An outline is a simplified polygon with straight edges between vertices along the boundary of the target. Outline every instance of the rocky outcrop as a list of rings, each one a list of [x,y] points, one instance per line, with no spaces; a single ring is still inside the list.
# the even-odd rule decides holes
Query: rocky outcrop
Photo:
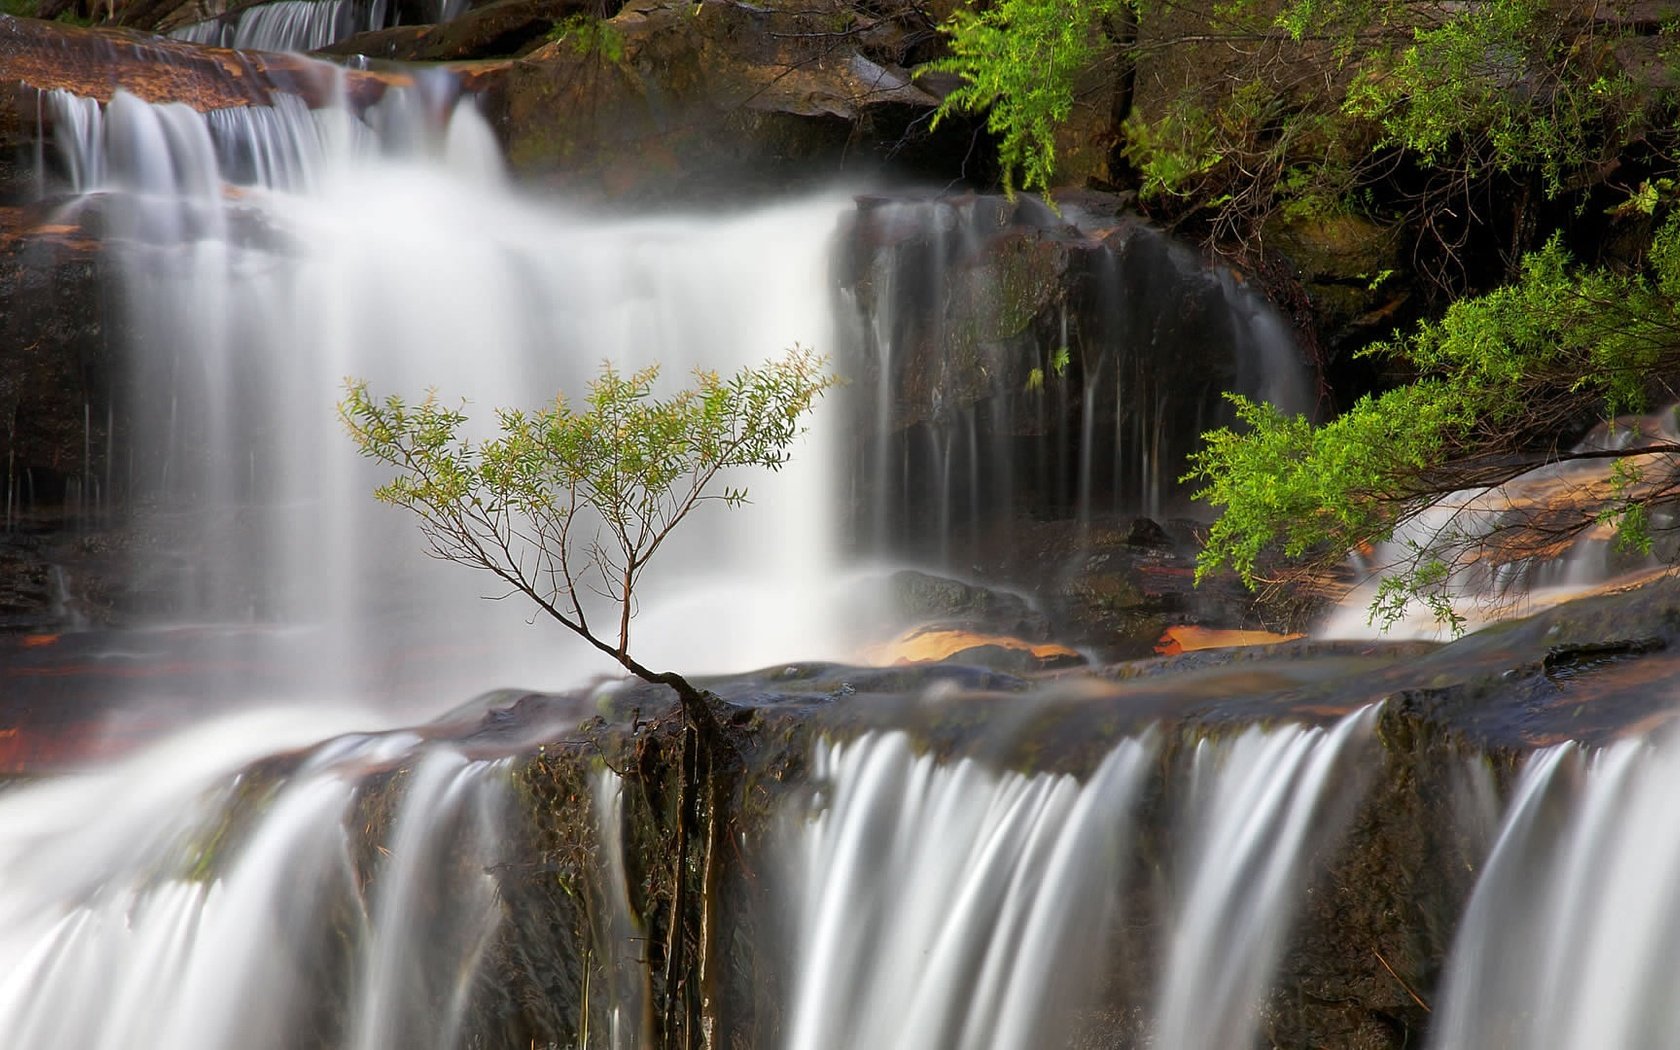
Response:
[[[571,15],[596,13],[598,5],[588,0],[493,0],[451,21],[432,25],[398,25],[357,34],[320,50],[320,54],[338,56],[356,55],[407,62],[468,60],[517,55],[537,47],[546,40],[556,24]]]
[[[1311,314],[1301,320],[1330,361],[1344,359],[1370,341],[1388,336],[1417,309],[1417,289],[1408,277],[1409,262],[1401,258],[1403,233],[1399,227],[1382,225],[1350,212],[1308,216],[1275,216],[1266,227],[1266,246],[1279,258],[1305,298]]]
[[[1365,704],[1383,702],[1371,753],[1332,804],[1345,831],[1314,855],[1303,883],[1291,890],[1303,902],[1260,1020],[1264,1046],[1335,1046],[1395,1050],[1425,1041],[1452,937],[1491,841],[1490,812],[1533,750],[1565,739],[1594,744],[1649,730],[1674,715],[1647,683],[1674,674],[1672,647],[1680,638],[1680,583],[1588,600],[1447,645],[1301,642],[1256,649],[1206,652],[1091,671],[1027,677],[939,664],[879,669],[803,664],[714,681],[738,754],[722,819],[733,844],[712,880],[708,916],[726,927],[712,935],[708,1008],[726,1042],[775,1043],[789,994],[777,908],[765,875],[778,801],[811,789],[807,764],[816,740],[899,727],[938,756],[982,754],[986,762],[1024,770],[1064,769],[1081,775],[1120,738],[1154,724],[1163,742],[1134,841],[1137,867],[1113,872],[1131,886],[1099,1008],[1078,1015],[1076,1045],[1142,1045],[1171,911],[1158,886],[1192,757],[1200,741],[1260,722],[1325,723]],[[527,801],[520,839],[536,850],[499,873],[515,926],[497,953],[498,1032],[563,1043],[575,1033],[583,977],[574,960],[603,957],[584,893],[555,893],[554,885],[587,886],[599,834],[582,799],[595,756],[626,773],[624,844],[646,881],[638,883],[649,944],[660,944],[668,873],[634,858],[660,843],[675,744],[657,726],[666,702],[653,687],[632,686],[617,692],[582,733],[549,743],[520,770]],[[519,723],[540,723],[548,701],[534,696],[494,713],[483,733],[517,738]]]
[[[340,77],[332,68],[300,56],[212,48],[114,29],[95,29],[0,15],[0,131],[38,130],[36,92],[58,90],[106,102],[119,88],[151,103],[179,102],[200,111],[270,103],[276,94],[297,95],[316,108],[339,98]],[[352,103],[365,105],[377,100],[389,86],[413,84],[410,75],[390,72],[345,71],[341,87]]]
[[[880,162],[879,150],[912,144],[911,125],[927,118],[936,101],[869,41],[877,29],[862,12],[839,6],[812,11],[755,6],[726,0],[696,4],[666,0],[637,0],[617,15],[548,44],[514,63],[497,114],[516,171],[568,189],[652,198],[684,198],[727,181],[739,191],[868,168]]]

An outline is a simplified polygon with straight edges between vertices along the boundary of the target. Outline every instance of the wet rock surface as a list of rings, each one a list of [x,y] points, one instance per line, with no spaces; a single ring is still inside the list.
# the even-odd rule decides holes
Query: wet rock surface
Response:
[[[861,197],[839,240],[834,281],[856,317],[837,360],[852,384],[841,394],[853,436],[846,460],[858,509],[849,530],[864,553],[950,567],[958,575],[1005,560],[1018,544],[1029,562],[1041,523],[1072,523],[1087,531],[1125,528],[1137,553],[1160,547],[1170,538],[1156,532],[1130,536],[1131,518],[1141,513],[1160,521],[1191,510],[1183,466],[1205,430],[1230,420],[1224,391],[1241,391],[1294,410],[1304,409],[1310,375],[1277,316],[1232,271],[1215,266],[1128,213],[1124,195],[1086,194],[1064,200],[1059,217],[1035,201],[969,196],[925,197]],[[1134,604],[1128,596],[1096,594],[1093,603]]]
[[[588,32],[553,41],[517,60],[492,108],[512,165],[520,174],[568,191],[642,200],[691,200],[726,186],[734,193],[789,186],[878,167],[884,150],[912,159],[928,136],[922,126],[936,103],[884,49],[870,46],[870,36],[834,30],[836,20],[849,24],[864,16],[843,8],[762,7],[731,2],[699,4],[638,0]],[[549,118],[560,111],[569,115],[563,123]]]
[[[1337,794],[1335,823],[1347,830],[1318,849],[1262,1026],[1265,1046],[1410,1047],[1425,1038],[1446,952],[1490,840],[1500,800],[1533,749],[1570,739],[1591,745],[1658,729],[1672,718],[1673,655],[1680,632],[1680,579],[1584,600],[1448,644],[1303,641],[1048,673],[1008,673],[955,661],[886,667],[796,663],[706,680],[727,738],[712,813],[737,843],[706,878],[715,939],[712,994],[715,1023],[753,1044],[777,1040],[789,974],[767,870],[780,804],[815,790],[809,766],[816,743],[899,728],[921,749],[949,760],[970,756],[992,767],[1087,775],[1124,736],[1152,730],[1160,748],[1138,821],[1125,924],[1100,1008],[1078,1017],[1080,1045],[1130,1045],[1142,1038],[1167,918],[1151,878],[1175,831],[1175,810],[1198,742],[1284,722],[1325,725],[1366,704],[1383,703],[1361,775]],[[670,921],[668,852],[681,734],[668,689],[630,682],[561,696],[509,691],[484,697],[423,731],[459,740],[470,755],[515,755],[519,801],[509,819],[516,853],[494,873],[512,918],[490,956],[494,975],[472,1023],[495,1046],[572,1039],[603,898],[594,870],[603,849],[590,786],[604,764],[625,779],[621,842],[637,887],[630,898],[653,944]],[[155,705],[112,723],[111,697],[140,692],[189,695],[202,689],[170,690],[184,676],[283,677],[284,658],[231,665],[210,663],[223,648],[205,635],[123,636],[86,632],[52,637],[13,635],[0,649],[0,769],[28,773],[120,754],[181,719],[204,714]],[[897,581],[930,609],[1011,604],[950,582],[909,577]]]
[[[0,132],[27,130],[32,137],[40,125],[37,91],[60,90],[106,102],[118,88],[149,102],[178,102],[200,110],[268,104],[276,94],[297,95],[316,108],[338,97],[339,81],[329,68],[301,56],[211,48],[120,29],[90,28],[0,14]],[[382,96],[388,85],[413,83],[406,74],[346,70],[342,86],[351,100],[366,105]]]
[[[1206,652],[1085,672],[1015,676],[950,663],[874,669],[827,665],[795,665],[711,681],[740,757],[731,818],[749,843],[724,881],[735,931],[725,952],[729,1029],[765,1038],[777,1031],[773,1005],[786,990],[775,966],[763,890],[750,871],[763,858],[766,806],[800,788],[814,740],[900,728],[936,755],[969,756],[1019,770],[1088,771],[1121,736],[1155,726],[1163,735],[1158,782],[1140,819],[1139,857],[1123,940],[1158,950],[1166,922],[1149,874],[1172,834],[1173,806],[1196,741],[1282,720],[1323,724],[1368,703],[1383,703],[1361,788],[1342,791],[1335,821],[1347,830],[1314,854],[1292,938],[1261,1020],[1263,1046],[1401,1048],[1424,1040],[1451,937],[1491,840],[1499,802],[1532,749],[1567,739],[1596,744],[1668,721],[1671,699],[1649,686],[1674,670],[1668,652],[1680,629],[1680,581],[1666,581],[1639,590],[1580,602],[1450,644],[1301,642],[1255,649]],[[1119,953],[1100,1009],[1080,1016],[1078,1045],[1137,1045],[1160,963],[1153,949]],[[649,750],[672,718],[658,688],[630,684],[603,700],[594,734],[628,732]],[[491,719],[535,717],[548,701],[533,697]],[[553,779],[567,760],[551,746],[534,769]],[[503,971],[514,984],[541,980],[535,971]]]
[[[68,503],[86,507],[93,496],[93,475],[103,472],[110,440],[112,383],[111,337],[122,328],[121,312],[103,268],[95,234],[83,217],[60,215],[50,205],[0,209],[0,308],[4,309],[0,357],[0,523],[9,528],[31,513],[60,511]],[[37,519],[37,529],[49,522]]]
[[[598,5],[584,0],[492,0],[446,23],[427,25],[400,25],[359,33],[321,49],[318,54],[336,56],[356,55],[407,62],[472,60],[518,55],[542,45],[558,21],[573,15],[596,13]]]

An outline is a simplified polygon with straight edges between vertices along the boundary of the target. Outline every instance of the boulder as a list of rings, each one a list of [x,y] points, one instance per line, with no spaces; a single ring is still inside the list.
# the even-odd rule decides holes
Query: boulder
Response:
[[[902,623],[912,625],[938,624],[973,631],[998,632],[1036,641],[1045,637],[1048,625],[1043,615],[1020,595],[914,570],[901,570],[890,576],[890,607]]]
[[[1397,226],[1385,226],[1349,212],[1306,216],[1279,214],[1266,223],[1266,246],[1279,255],[1290,276],[1311,303],[1313,331],[1331,359],[1341,358],[1372,340],[1388,335],[1417,309],[1416,278],[1402,254],[1405,231]]]

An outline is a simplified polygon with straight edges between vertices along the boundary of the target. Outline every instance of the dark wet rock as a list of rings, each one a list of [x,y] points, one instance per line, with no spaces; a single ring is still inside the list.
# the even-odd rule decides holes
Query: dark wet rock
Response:
[[[903,570],[893,574],[889,579],[890,603],[903,625],[937,624],[961,628],[969,631],[1008,634],[1030,640],[1044,640],[1048,626],[1044,616],[1020,595],[913,570]]]
[[[1160,389],[1178,415],[1213,419],[1218,390],[1256,386],[1265,362],[1241,343],[1243,318],[1233,310],[1233,288],[1222,274],[1124,209],[1126,197],[1087,194],[1058,216],[1030,197],[865,198],[845,231],[837,282],[853,296],[864,319],[893,326],[894,429],[940,419],[983,399],[999,399],[1006,405],[993,413],[1025,435],[1057,425],[1053,414],[1079,407],[1084,368],[1096,372],[1105,346],[1125,350],[1128,386],[1135,392]],[[878,360],[866,350],[855,383],[860,389],[874,390]],[[1065,346],[1068,358],[1058,366],[1050,352]],[[1112,420],[1097,420],[1096,433],[1112,431]]]
[[[397,61],[417,61],[426,47],[430,36],[439,26],[424,24],[393,26],[359,32],[318,50],[317,54],[336,57],[362,56],[367,58]]]
[[[1193,523],[1175,519],[1165,524],[1122,516],[1104,516],[1088,522],[1064,521],[1006,523],[982,541],[975,569],[980,578],[1004,581],[1031,599],[1049,624],[1042,637],[1089,652],[1102,662],[1151,656],[1168,627],[1198,625],[1218,628],[1277,630],[1290,624],[1268,621],[1269,611],[1233,577],[1221,575],[1196,583],[1195,568],[1199,545]]]
[[[1027,648],[990,644],[962,649],[944,659],[950,663],[985,667],[992,670],[1015,674],[1030,674],[1036,672],[1078,666],[1084,663],[1083,658],[1071,653],[1057,652],[1042,656]]]
[[[1169,548],[1173,545],[1172,539],[1163,526],[1149,518],[1141,517],[1133,519],[1127,531],[1125,539],[1126,544],[1136,547]]]
[[[1331,354],[1350,351],[1376,338],[1384,337],[1409,318],[1417,289],[1407,261],[1402,258],[1403,231],[1399,228],[1383,226],[1351,213],[1328,215],[1275,217],[1266,228],[1266,246],[1280,255],[1312,306],[1315,337]]]
[[[877,196],[862,198],[840,235],[834,272],[843,302],[857,309],[837,359],[852,383],[840,396],[854,436],[848,462],[859,511],[849,528],[872,552],[966,572],[1017,546],[1007,531],[1026,532],[1049,520],[1091,523],[1146,513],[1158,520],[1190,511],[1189,490],[1180,480],[1203,432],[1231,419],[1224,391],[1244,392],[1295,411],[1308,409],[1309,369],[1287,337],[1285,324],[1239,279],[1125,212],[1126,198],[1086,193],[1055,214],[1033,198]]]
[[[0,305],[4,318],[4,338],[0,340],[0,484],[0,515],[15,519],[26,514],[62,510],[68,498],[87,504],[106,467],[111,373],[107,342],[121,312],[102,271],[96,243],[79,220],[60,218],[48,208],[0,209]]]
[[[1059,331],[1063,311],[1075,287],[1083,282],[1102,253],[1101,244],[1045,211],[1043,204],[1022,196],[1014,200],[969,196],[941,200],[860,198],[857,216],[843,230],[836,282],[852,296],[863,319],[863,330],[886,329],[892,339],[890,374],[885,381],[893,392],[893,418],[873,422],[896,431],[945,418],[988,398],[1032,401],[1030,384],[1042,392],[1043,364],[1036,349],[1053,328]],[[846,363],[860,400],[882,386],[882,348],[860,347]],[[1042,427],[1042,412],[999,412],[1022,427]],[[1041,383],[1029,384],[1033,368],[1040,369]]]
[[[936,100],[914,85],[906,71],[846,34],[833,32],[835,21],[862,17],[844,6],[789,5],[786,9],[725,2],[694,4],[672,0],[638,0],[585,36],[551,42],[516,62],[494,108],[515,170],[569,190],[679,200],[730,181],[739,190],[829,174],[880,160],[859,142],[891,143],[929,113]]]
[[[898,727],[929,753],[1029,771],[1087,772],[1122,736],[1157,726],[1162,748],[1139,820],[1123,928],[1113,935],[1135,949],[1116,953],[1100,1007],[1078,1017],[1076,1045],[1143,1045],[1167,917],[1155,883],[1175,829],[1173,807],[1199,740],[1281,720],[1323,725],[1368,703],[1382,702],[1368,759],[1331,802],[1322,819],[1346,830],[1315,851],[1288,947],[1261,1015],[1264,1045],[1398,1049],[1425,1044],[1454,930],[1495,832],[1499,801],[1534,748],[1568,738],[1593,744],[1670,720],[1668,696],[1650,684],[1676,678],[1673,643],[1680,634],[1680,581],[1668,580],[1638,591],[1580,602],[1450,644],[1306,641],[1262,648],[1200,653],[1089,672],[999,678],[945,665],[882,669],[806,663],[711,680],[731,735],[728,817],[734,844],[713,885],[713,920],[728,923],[715,978],[724,1030],[750,1042],[773,1038],[787,991],[776,957],[776,906],[761,877],[779,802],[816,790],[807,770],[815,741]],[[521,826],[592,842],[596,826],[577,806],[597,760],[629,772],[638,803],[627,808],[624,845],[651,880],[641,901],[651,934],[663,929],[666,876],[644,851],[663,848],[658,799],[669,801],[676,735],[668,690],[632,683],[599,700],[600,719],[528,758],[518,774],[529,795]],[[564,881],[595,849],[564,850],[532,839],[533,854],[497,874],[517,922],[496,956],[500,984],[513,1001],[548,1002],[537,1021],[529,1012],[496,1015],[520,1039],[566,1039],[582,981],[551,945],[563,929],[576,960],[591,936],[575,895],[552,894],[557,867]],[[523,700],[493,717],[498,733],[537,708]]]
[[[1346,830],[1314,851],[1287,950],[1261,1015],[1265,1045],[1393,1049],[1426,1045],[1447,950],[1494,833],[1499,803],[1533,749],[1563,740],[1596,743],[1648,730],[1674,717],[1664,684],[1676,680],[1675,643],[1680,637],[1680,579],[1583,601],[1448,644],[1315,642],[1177,657],[1092,672],[1016,675],[946,664],[877,669],[809,662],[708,679],[725,732],[705,813],[724,833],[715,866],[674,873],[670,864],[683,736],[670,689],[638,682],[556,696],[512,690],[484,696],[424,732],[461,738],[468,753],[488,758],[513,750],[507,860],[490,870],[509,916],[486,955],[488,971],[465,1022],[466,1040],[505,1046],[575,1043],[584,987],[602,988],[610,976],[601,921],[619,898],[635,913],[638,954],[655,1001],[666,995],[661,964],[677,878],[691,878],[690,908],[704,901],[711,946],[709,1015],[730,1044],[774,1044],[789,987],[775,838],[785,807],[826,789],[810,772],[817,744],[896,727],[939,760],[972,759],[994,768],[1087,774],[1121,738],[1155,727],[1159,750],[1138,815],[1130,861],[1115,872],[1128,892],[1112,961],[1100,1006],[1075,1018],[1075,1045],[1141,1045],[1170,910],[1157,882],[1176,834],[1175,811],[1201,740],[1286,721],[1320,726],[1368,703],[1383,702],[1366,758],[1329,803],[1324,822]],[[174,666],[178,652],[137,653],[160,640],[68,636],[46,644],[0,635],[0,773],[98,757],[111,742],[95,736],[112,675]],[[378,770],[357,793],[358,860],[373,873],[402,769]],[[617,800],[613,819],[604,823],[596,799],[609,770]],[[249,782],[272,785],[294,759],[287,756]],[[622,851],[623,870],[603,866]]]
[[[358,55],[403,61],[447,61],[504,57],[520,54],[543,43],[557,22],[573,14],[595,14],[600,6],[591,0],[493,0],[447,23],[424,26],[400,25],[357,34],[320,50],[320,54],[341,56]]]

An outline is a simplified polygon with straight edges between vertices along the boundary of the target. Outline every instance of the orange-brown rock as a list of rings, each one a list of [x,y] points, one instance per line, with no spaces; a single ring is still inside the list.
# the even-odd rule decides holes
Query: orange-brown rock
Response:
[[[1166,630],[1155,647],[1156,652],[1166,656],[1209,649],[1277,644],[1302,638],[1302,634],[1283,634],[1260,630],[1218,629],[1187,625],[1175,625]]]
[[[8,130],[8,123],[27,123],[33,133],[37,118],[36,92],[58,90],[107,102],[119,88],[151,103],[180,102],[200,111],[271,103],[277,94],[297,95],[315,108],[337,99],[340,88],[353,103],[365,105],[377,100],[388,87],[413,83],[408,74],[386,71],[346,71],[303,56],[239,51],[208,47],[115,29],[91,28],[0,15],[0,136]]]
[[[860,656],[865,663],[883,666],[944,660],[968,651],[990,647],[1022,652],[1047,665],[1065,662],[1080,662],[1083,658],[1075,650],[1053,643],[1034,643],[1012,636],[979,633],[941,627],[913,629],[886,643],[868,647]]]

